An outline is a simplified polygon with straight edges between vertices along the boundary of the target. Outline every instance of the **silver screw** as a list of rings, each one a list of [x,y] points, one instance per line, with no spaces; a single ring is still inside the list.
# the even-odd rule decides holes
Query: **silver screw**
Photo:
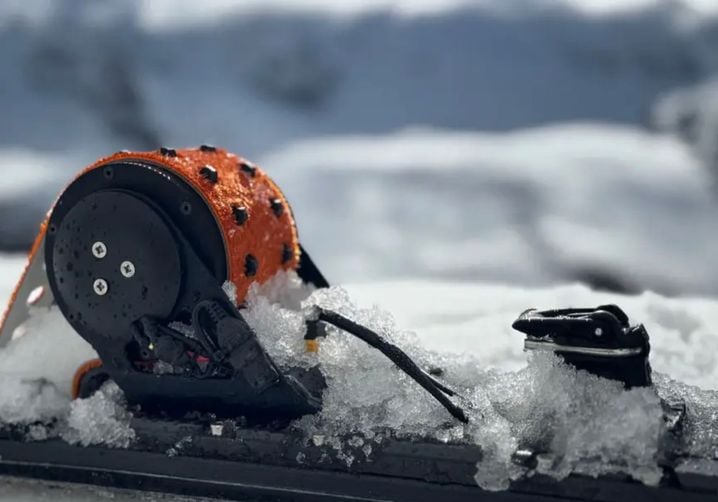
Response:
[[[108,284],[105,280],[100,278],[95,280],[93,284],[93,288],[95,293],[99,296],[105,296],[108,292],[109,288]]]
[[[95,257],[99,259],[106,257],[107,253],[107,248],[106,246],[103,242],[100,241],[96,242],[92,245],[92,252],[94,256]]]
[[[121,271],[122,275],[126,278],[131,278],[135,275],[136,271],[134,264],[130,261],[124,261],[121,265]]]
[[[598,338],[599,337],[603,335],[603,331],[602,328],[596,328],[595,330],[595,334]]]

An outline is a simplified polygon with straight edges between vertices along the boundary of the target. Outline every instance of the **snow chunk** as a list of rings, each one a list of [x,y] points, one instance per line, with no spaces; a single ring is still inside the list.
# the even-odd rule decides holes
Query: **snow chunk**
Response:
[[[323,409],[318,415],[304,417],[293,424],[311,441],[331,447],[339,460],[350,467],[358,450],[369,457],[373,450],[371,442],[386,435],[482,446],[484,455],[478,464],[477,482],[485,489],[498,490],[507,488],[510,481],[526,474],[529,469],[513,463],[513,456],[519,448],[541,454],[538,471],[560,480],[575,471],[594,476],[607,473],[624,472],[647,484],[657,484],[661,476],[657,461],[664,428],[660,400],[653,389],[624,390],[620,384],[578,371],[551,355],[539,354],[531,357],[528,366],[516,372],[482,370],[478,360],[468,355],[444,354],[426,350],[415,333],[399,329],[391,316],[377,308],[363,309],[354,304],[346,291],[340,288],[315,291],[302,305],[303,311],[294,311],[257,294],[251,295],[246,316],[272,355],[282,365],[302,363],[320,365],[328,386],[323,395]],[[302,342],[305,321],[313,305],[337,311],[377,332],[386,339],[405,350],[422,368],[442,368],[442,379],[462,396],[459,401],[470,414],[471,424],[457,424],[431,397],[380,353],[349,334],[330,328],[328,338],[321,340],[319,353],[306,355]]]
[[[308,367],[315,363],[315,359],[304,351],[305,319],[299,309],[301,304],[311,293],[314,288],[304,284],[294,271],[280,272],[267,282],[261,285],[255,283],[249,290],[247,300],[247,309],[242,311],[244,318],[257,335],[260,342],[271,357],[281,366],[301,365]]]
[[[374,286],[370,296],[385,302],[390,297],[400,297],[398,310],[416,309],[414,323],[432,328],[421,334],[401,329],[392,316],[376,307],[360,308],[343,288],[312,291],[293,273],[282,273],[266,284],[252,287],[243,314],[278,365],[320,365],[327,381],[322,413],[297,420],[293,426],[304,433],[308,442],[329,447],[346,466],[370,458],[386,438],[421,438],[429,441],[480,446],[484,456],[477,459],[477,481],[484,489],[505,489],[511,480],[531,473],[529,468],[514,461],[517,449],[538,453],[537,471],[560,480],[572,472],[594,476],[622,471],[647,484],[656,484],[662,475],[658,466],[665,432],[660,401],[654,389],[623,390],[619,384],[578,371],[547,354],[532,355],[527,366],[502,371],[488,368],[500,358],[523,360],[520,335],[507,333],[511,320],[528,305],[605,304],[608,296],[577,287],[527,291],[495,286],[459,286],[410,284]],[[135,436],[119,389],[113,384],[106,385],[92,398],[71,403],[54,384],[38,376],[59,357],[66,361],[69,375],[75,370],[64,350],[44,355],[33,382],[29,371],[21,378],[4,374],[0,392],[0,422],[29,425],[29,439],[41,440],[58,434],[69,442],[85,445],[102,443],[125,448]],[[459,424],[423,390],[381,354],[349,334],[330,328],[317,353],[306,353],[303,341],[306,317],[314,305],[336,311],[372,329],[407,352],[421,367],[443,369],[441,380],[461,394],[457,400],[472,417],[469,425]],[[715,301],[669,300],[652,294],[638,297],[610,297],[627,306],[633,320],[646,322],[654,338],[655,360],[668,369],[678,370],[674,355],[676,343],[685,343],[685,350],[704,351],[706,339],[716,339],[703,328],[714,324]],[[676,396],[687,401],[689,412],[684,428],[688,454],[712,458],[718,448],[718,428],[713,417],[718,405],[718,392],[702,391],[656,374],[657,393],[663,397]],[[5,354],[26,344],[29,348],[64,328],[52,319],[58,312],[44,311],[24,336],[11,342],[0,354],[0,361],[21,363]],[[437,337],[454,352],[427,350],[427,341]],[[466,323],[472,336],[452,340],[453,332]],[[28,348],[23,362],[39,360],[37,354]],[[481,347],[488,348],[494,357],[478,359]],[[486,319],[486,324],[471,324],[472,320]]]
[[[660,399],[652,388],[624,390],[620,383],[600,378],[568,366],[555,356],[547,354],[532,355],[527,368],[518,372],[491,376],[475,391],[485,396],[475,400],[485,415],[474,424],[472,433],[488,454],[478,465],[477,482],[485,489],[505,489],[515,470],[510,458],[518,448],[540,453],[537,471],[561,479],[574,472],[595,476],[617,472],[624,472],[647,484],[656,485],[663,474],[657,465],[660,440],[664,431]]]
[[[687,416],[683,431],[683,445],[688,455],[701,458],[718,459],[718,423],[716,419],[718,412],[718,391],[708,391],[676,381],[666,375],[654,373],[654,381],[660,395],[665,398],[671,400],[676,398],[683,399],[687,407]]]
[[[69,396],[71,392],[72,378],[77,368],[85,362],[98,357],[92,348],[67,322],[57,306],[49,308],[33,308],[29,319],[19,327],[17,332],[24,335],[14,338],[0,353],[0,374],[5,378],[10,376],[23,380],[32,380],[43,379],[55,385],[59,391]]]
[[[16,425],[27,425],[35,423],[49,423],[59,416],[63,416],[68,412],[70,403],[69,398],[58,390],[53,384],[44,380],[24,380],[16,377],[3,375],[0,387],[0,423]]]
[[[68,442],[84,445],[101,444],[117,447],[126,447],[135,435],[129,425],[130,414],[125,410],[121,390],[114,384],[107,384],[90,399],[70,401],[72,377],[81,364],[98,356],[89,344],[72,329],[56,306],[49,308],[32,309],[30,318],[18,328],[18,335],[0,353],[0,373],[2,380],[0,387],[0,424],[27,425],[27,439],[38,441],[59,435]]]
[[[43,380],[26,381],[11,377],[3,380],[0,390],[0,423],[5,424],[27,426],[26,435],[28,440],[40,441],[59,436],[69,443],[85,446],[101,444],[111,447],[126,448],[136,435],[130,425],[132,415],[126,409],[122,391],[112,382],[108,382],[90,398],[72,401],[53,384]]]
[[[130,424],[131,414],[126,408],[123,393],[114,382],[108,382],[90,398],[80,400],[76,400],[71,403],[69,415],[67,419],[67,429],[61,433],[61,437],[70,444],[79,444],[86,447],[99,444],[119,448],[127,448],[136,435]]]

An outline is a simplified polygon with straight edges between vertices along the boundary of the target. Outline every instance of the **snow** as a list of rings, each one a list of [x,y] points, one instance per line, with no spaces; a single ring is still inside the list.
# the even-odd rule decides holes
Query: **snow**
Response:
[[[686,12],[699,11],[710,25],[709,2],[534,0],[328,2],[323,0],[248,2],[215,1],[211,8],[184,0],[170,9],[165,1],[94,2],[33,0],[0,5],[0,106],[0,164],[14,170],[0,182],[0,247],[17,249],[27,246],[60,187],[96,157],[124,148],[194,145],[205,141],[225,146],[259,161],[279,181],[296,210],[304,243],[336,283],[406,277],[502,281],[535,286],[579,280],[629,291],[651,289],[670,294],[716,294],[718,286],[710,263],[715,250],[710,224],[716,211],[699,161],[677,141],[639,129],[658,98],[677,87],[701,81],[715,68],[707,29],[684,26]]]
[[[494,490],[525,472],[510,461],[517,447],[546,447],[537,469],[559,479],[572,471],[595,475],[618,470],[655,485],[663,431],[656,394],[648,390],[621,391],[616,385],[577,372],[546,355],[527,358],[510,324],[524,308],[619,303],[635,321],[645,322],[652,339],[652,362],[659,395],[678,395],[689,401],[688,452],[713,459],[718,446],[714,417],[718,404],[717,300],[684,295],[717,295],[714,180],[704,166],[715,166],[714,0],[525,0],[215,1],[211,7],[187,0],[80,1],[8,0],[0,4],[0,166],[0,248],[24,249],[57,192],[83,166],[116,149],[216,143],[258,160],[285,190],[295,210],[304,244],[333,283],[349,284],[345,291],[311,292],[287,275],[253,293],[247,317],[279,364],[322,362],[330,382],[323,414],[296,424],[311,441],[330,444],[347,464],[370,455],[390,428],[400,435],[428,435],[439,441],[479,443],[488,454],[478,465],[477,483]],[[116,388],[106,387],[89,400],[69,402],[69,383],[75,368],[94,354],[54,310],[37,310],[18,339],[0,353],[0,422],[26,425],[33,441],[56,435],[75,443],[126,446],[133,434]],[[445,426],[448,414],[377,354],[347,335],[334,333],[315,355],[304,353],[301,338],[308,301],[324,303],[370,325],[425,364],[445,367],[445,377],[473,406],[474,427]],[[21,268],[21,257],[0,257],[0,297],[8,297]],[[47,499],[94,500],[93,495],[50,489]],[[28,489],[2,481],[4,496],[24,499]],[[575,282],[641,294],[630,296],[596,292]]]
[[[678,89],[668,93],[658,100],[652,111],[651,123],[657,130],[671,132],[682,138],[693,147],[698,155],[709,169],[712,175],[712,184],[714,189],[718,178],[718,143],[715,138],[718,131],[718,80],[715,76],[699,84]]]
[[[529,289],[487,284],[447,284],[419,281],[367,284],[313,291],[301,283],[294,274],[285,273],[251,292],[245,317],[271,355],[281,366],[319,364],[328,382],[322,413],[296,421],[295,426],[311,441],[329,445],[346,465],[370,456],[387,436],[432,438],[437,441],[480,445],[485,454],[477,465],[477,483],[488,490],[503,490],[511,480],[531,473],[513,462],[515,450],[528,449],[541,453],[536,471],[561,479],[574,471],[594,476],[614,472],[628,473],[644,483],[657,485],[662,473],[658,466],[666,433],[659,396],[677,395],[687,401],[690,412],[685,431],[688,453],[711,458],[718,449],[718,432],[712,419],[718,399],[715,389],[718,338],[715,334],[717,301],[705,299],[669,299],[649,292],[639,296],[608,295],[578,285],[547,289]],[[512,320],[527,307],[580,306],[604,304],[611,300],[623,306],[634,321],[644,322],[652,336],[652,364],[656,372],[657,388],[625,390],[618,384],[572,369],[550,354],[536,354],[527,358],[521,351],[522,337],[509,329]],[[40,440],[58,435],[71,443],[126,447],[134,437],[119,389],[111,383],[89,399],[71,402],[49,378],[62,381],[61,375],[48,375],[47,368],[65,368],[77,356],[68,336],[37,364],[27,357],[24,378],[3,374],[1,421],[29,425],[29,439]],[[443,368],[442,380],[459,392],[458,401],[472,418],[468,425],[457,424],[442,407],[376,351],[351,336],[332,329],[316,354],[305,353],[303,341],[305,322],[313,305],[334,309],[371,328],[405,350],[423,367]],[[25,335],[12,341],[4,352],[8,354],[57,334],[60,322],[55,309],[46,309],[33,315]],[[361,307],[378,301],[398,313],[399,321],[381,307]],[[403,327],[419,326],[415,333]],[[664,372],[680,381],[671,381]]]
[[[713,232],[718,206],[709,186],[709,177],[688,149],[669,136],[653,134],[629,127],[574,123],[498,134],[421,129],[412,129],[388,135],[324,138],[297,143],[261,159],[293,203],[302,241],[329,278],[339,282],[379,280],[394,277],[429,277],[437,279],[488,280],[534,285],[579,280],[636,291],[646,288],[671,293],[715,294],[718,282],[713,260],[718,244]]]
[[[129,424],[131,416],[125,409],[122,393],[114,383],[107,384],[89,399],[70,401],[72,380],[77,368],[87,361],[98,357],[90,345],[74,332],[57,307],[33,308],[30,318],[17,329],[11,342],[0,351],[0,423],[28,426],[28,437],[32,440],[41,440],[58,436],[73,444],[91,445],[102,444],[113,447],[126,447],[135,435]],[[15,273],[3,276],[3,286],[10,286],[13,276],[19,277],[20,266],[14,265]],[[8,293],[3,295],[2,302],[6,301]]]
[[[7,424],[32,425],[36,423],[49,423],[59,416],[63,416],[69,409],[69,400],[67,396],[62,394],[53,384],[40,380],[21,379],[2,373],[2,384],[0,388],[0,423]]]
[[[92,396],[86,399],[76,400],[71,403],[66,429],[62,431],[61,436],[68,443],[81,445],[85,447],[93,445],[102,445],[119,448],[127,448],[135,437],[135,431],[130,427],[131,413],[127,411],[122,390],[113,382],[108,382],[97,392]]]
[[[123,2],[64,0],[11,1],[0,5],[0,62],[2,66],[0,103],[5,119],[0,125],[0,144],[10,148],[25,147],[61,155],[70,152],[91,161],[97,156],[126,147],[155,148],[160,142],[178,146],[210,141],[256,157],[294,141],[329,134],[380,134],[416,124],[445,128],[504,130],[575,119],[640,124],[656,97],[680,85],[696,82],[710,71],[710,55],[695,48],[710,37],[698,28],[685,29],[680,21],[690,9],[710,0],[683,2],[636,0],[617,2],[568,0],[334,1],[325,0],[217,1],[210,7],[186,0],[179,2],[136,0]]]
[[[686,432],[688,453],[712,458],[718,439],[718,432],[712,419],[717,393],[675,382],[657,373],[658,393],[653,388],[625,390],[618,384],[572,369],[550,354],[531,355],[526,366],[521,351],[522,337],[510,332],[511,321],[528,306],[585,306],[617,301],[633,315],[639,309],[645,316],[632,318],[644,321],[652,335],[653,365],[659,371],[671,371],[707,387],[715,385],[715,375],[701,370],[716,371],[712,362],[698,368],[685,358],[710,352],[701,342],[681,344],[681,333],[689,339],[704,330],[707,340],[716,340],[712,332],[717,304],[712,300],[669,300],[653,294],[631,297],[599,294],[578,286],[546,290],[519,290],[500,286],[438,285],[430,283],[387,284],[351,287],[359,298],[373,294],[380,303],[384,298],[408,319],[434,311],[438,319],[447,319],[439,326],[415,333],[401,329],[394,318],[380,307],[359,308],[345,290],[338,288],[313,292],[303,303],[304,311],[285,307],[253,290],[248,304],[247,319],[272,357],[280,364],[320,365],[328,384],[321,414],[304,418],[295,425],[312,441],[330,445],[339,459],[349,465],[356,461],[356,446],[369,446],[363,455],[371,457],[371,445],[387,436],[433,438],[443,442],[479,444],[487,455],[478,463],[477,482],[488,490],[506,489],[510,480],[528,474],[512,462],[518,448],[541,452],[537,471],[561,479],[574,471],[594,476],[618,472],[629,473],[636,479],[655,486],[663,473],[658,466],[666,434],[660,398],[676,394],[687,401],[691,413]],[[313,305],[335,310],[371,328],[407,351],[423,368],[443,368],[442,380],[457,391],[472,420],[468,426],[458,425],[436,402],[376,351],[348,335],[332,329],[315,356],[302,353],[303,324]],[[280,276],[266,288],[291,290],[295,299],[311,293],[287,276]],[[419,323],[431,327],[432,321],[423,317]],[[676,363],[677,356],[683,358],[685,368]],[[452,319],[459,319],[458,334]],[[476,329],[485,320],[485,329]],[[433,345],[441,350],[426,350]]]
[[[95,352],[72,328],[67,322],[57,306],[49,308],[34,308],[28,321],[17,330],[13,342],[0,352],[0,373],[21,380],[29,378],[40,378],[53,384],[59,391],[68,396],[71,394],[72,379],[77,368],[84,363],[97,357]],[[43,361],[52,361],[52,365],[44,364]]]

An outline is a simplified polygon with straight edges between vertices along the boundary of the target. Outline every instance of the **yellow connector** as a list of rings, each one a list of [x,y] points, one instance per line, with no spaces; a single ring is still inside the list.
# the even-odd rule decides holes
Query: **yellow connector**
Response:
[[[312,353],[317,353],[319,349],[319,344],[318,340],[314,339],[310,340],[305,340],[305,343],[306,351]]]

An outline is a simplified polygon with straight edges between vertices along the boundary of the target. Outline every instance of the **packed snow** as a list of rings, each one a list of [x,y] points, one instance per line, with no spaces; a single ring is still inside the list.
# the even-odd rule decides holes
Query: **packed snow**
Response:
[[[718,340],[717,300],[663,294],[718,295],[716,220],[716,112],[715,2],[711,0],[372,0],[366,1],[286,0],[194,2],[156,1],[9,0],[0,4],[0,163],[9,174],[0,178],[0,249],[25,249],[56,193],[79,169],[101,155],[124,148],[145,149],[210,142],[233,149],[261,163],[287,193],[298,219],[303,242],[333,283],[350,284],[327,292],[307,292],[289,275],[254,291],[246,316],[280,365],[321,363],[329,382],[323,413],[293,424],[309,441],[330,445],[347,465],[370,458],[388,434],[481,445],[486,455],[477,465],[477,483],[488,489],[504,489],[512,478],[530,474],[510,460],[518,447],[542,451],[536,470],[559,479],[573,472],[595,475],[625,471],[643,483],[657,484],[664,426],[657,393],[649,389],[625,391],[613,383],[580,373],[547,355],[527,356],[510,324],[526,307],[589,306],[615,302],[649,329],[658,397],[680,396],[689,404],[685,449],[692,455],[714,458],[718,450]],[[68,396],[74,368],[95,355],[54,309],[37,310],[0,355],[0,422],[27,426],[29,440],[58,437],[82,445],[128,446],[135,435],[119,389],[110,383],[90,399],[72,402]],[[461,391],[461,403],[471,406],[472,425],[456,426],[444,410],[377,353],[349,336],[334,331],[315,355],[304,353],[302,337],[308,305],[328,305],[376,329],[424,364],[443,368],[445,381]],[[5,500],[97,500],[97,491],[1,480]],[[21,267],[22,257],[1,257],[0,297],[7,297]],[[636,296],[599,293],[575,281]],[[112,491],[106,497],[126,501],[139,497]]]
[[[513,455],[519,448],[542,452],[536,471],[561,479],[574,472],[590,475],[624,472],[647,484],[657,485],[663,473],[658,464],[667,432],[659,397],[681,396],[691,411],[685,432],[687,453],[712,458],[718,446],[718,431],[708,410],[718,405],[718,393],[674,382],[659,374],[657,388],[625,390],[619,384],[571,368],[552,355],[540,354],[529,356],[527,365],[520,363],[522,337],[510,330],[511,321],[528,306],[543,307],[601,305],[614,300],[632,312],[642,310],[643,317],[632,317],[645,322],[653,336],[653,366],[660,371],[674,369],[676,357],[684,347],[687,353],[702,353],[705,348],[699,344],[680,344],[681,331],[690,339],[703,324],[695,318],[701,311],[706,323],[715,318],[715,301],[670,300],[650,294],[634,297],[599,294],[582,287],[566,287],[553,290],[516,290],[498,286],[453,286],[417,283],[366,286],[365,294],[378,293],[378,298],[394,298],[394,306],[405,306],[404,314],[434,312],[449,322],[429,333],[419,330],[418,334],[401,328],[393,317],[379,307],[360,308],[343,288],[316,291],[306,298],[300,310],[293,306],[306,290],[292,275],[275,277],[275,282],[254,290],[248,304],[247,319],[278,364],[319,364],[328,382],[321,414],[304,418],[294,425],[311,438],[318,438],[336,450],[338,458],[349,465],[358,460],[350,446],[365,445],[364,456],[370,457],[375,440],[380,444],[384,436],[433,438],[439,441],[480,445],[485,456],[477,466],[477,483],[487,490],[507,489],[511,480],[530,473],[514,464]],[[377,351],[346,334],[334,330],[323,340],[317,358],[303,353],[304,322],[315,304],[339,312],[376,331],[408,352],[423,368],[443,368],[442,379],[457,391],[472,420],[466,427],[451,420],[446,411]],[[675,368],[692,383],[714,386],[715,378],[690,368]],[[456,336],[451,321],[457,310],[466,310],[466,317],[458,316],[470,336]],[[494,318],[484,329],[476,329],[484,315]],[[525,366],[513,372],[499,369],[510,365]],[[284,303],[276,295],[277,291],[284,291]],[[441,346],[440,350],[427,350],[427,345]]]
[[[132,415],[126,410],[121,390],[113,383],[108,383],[92,397],[82,400],[71,401],[70,396],[73,377],[78,367],[97,356],[89,344],[79,337],[66,321],[57,307],[34,308],[29,319],[15,331],[12,341],[0,351],[0,372],[2,383],[0,387],[0,423],[29,426],[29,437],[34,440],[43,440],[60,436],[69,443],[87,445],[101,444],[117,447],[126,447],[135,435],[129,424]]]
[[[686,401],[690,410],[685,432],[687,454],[712,458],[718,448],[718,431],[712,418],[718,405],[718,392],[714,392],[718,336],[714,335],[716,300],[669,299],[648,293],[634,297],[597,293],[581,286],[529,290],[493,285],[456,285],[415,282],[360,285],[311,292],[294,274],[280,274],[268,283],[252,290],[245,315],[272,357],[282,366],[319,364],[328,382],[322,413],[300,419],[292,425],[310,440],[330,446],[339,460],[349,465],[369,458],[387,437],[426,438],[449,443],[479,444],[485,456],[477,463],[477,483],[487,490],[506,490],[511,480],[531,473],[513,462],[513,454],[523,448],[541,453],[536,471],[561,479],[572,473],[588,474],[627,473],[645,484],[658,484],[663,471],[659,467],[666,431],[660,397],[678,396]],[[571,368],[551,354],[523,355],[522,336],[510,330],[511,321],[527,307],[594,306],[609,301],[620,303],[636,322],[644,322],[652,336],[652,361],[656,374],[656,388],[624,390],[621,385]],[[73,443],[127,447],[134,436],[119,388],[109,383],[90,399],[71,402],[61,387],[66,381],[68,368],[84,359],[70,342],[69,330],[64,343],[54,344],[54,354],[43,354],[41,364],[28,364],[23,379],[3,378],[0,421],[31,426],[28,437],[34,441],[56,436]],[[469,425],[458,424],[429,396],[382,355],[349,335],[331,329],[317,354],[305,353],[303,339],[306,319],[314,305],[336,310],[371,328],[406,351],[423,367],[443,368],[442,380],[459,392],[459,403],[466,408],[471,419]],[[11,353],[18,346],[41,346],[64,331],[54,308],[33,315],[34,330],[12,341],[4,351]],[[369,297],[397,312],[400,322],[383,308],[359,306]],[[7,357],[0,365],[0,375],[18,361]],[[421,326],[416,332],[405,327]]]

